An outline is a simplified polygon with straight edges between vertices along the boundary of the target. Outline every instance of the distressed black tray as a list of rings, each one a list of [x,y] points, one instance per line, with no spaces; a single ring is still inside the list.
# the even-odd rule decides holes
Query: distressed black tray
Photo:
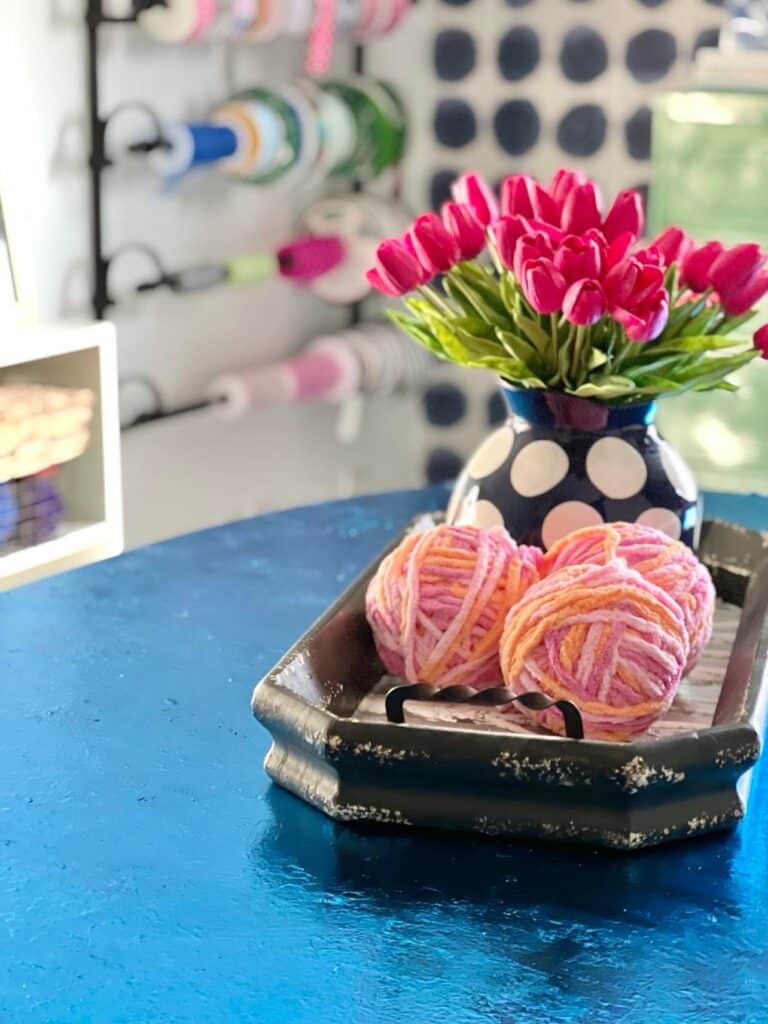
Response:
[[[402,725],[386,721],[384,694],[400,681],[385,677],[364,614],[364,590],[378,563],[378,558],[255,688],[251,709],[274,739],[264,765],[273,780],[336,820],[439,828],[579,842],[623,849],[634,849],[732,826],[745,815],[750,771],[760,753],[768,685],[766,681],[768,586],[768,537],[724,522],[710,520],[703,525],[699,555],[711,569],[719,597],[714,640],[668,713],[642,739],[629,743],[566,739],[547,733],[508,711],[457,704],[408,701]]]

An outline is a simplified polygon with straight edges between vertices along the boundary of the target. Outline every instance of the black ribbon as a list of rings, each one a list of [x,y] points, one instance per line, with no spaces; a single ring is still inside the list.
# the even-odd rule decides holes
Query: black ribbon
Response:
[[[504,686],[478,690],[463,684],[441,688],[428,684],[403,684],[394,687],[387,692],[385,699],[385,710],[388,722],[402,725],[405,721],[404,704],[408,701],[437,701],[449,703],[466,703],[481,706],[499,706],[517,702],[529,710],[540,711],[555,707],[563,714],[566,738],[581,740],[584,736],[582,716],[577,706],[567,699],[552,700],[536,690],[518,694]]]

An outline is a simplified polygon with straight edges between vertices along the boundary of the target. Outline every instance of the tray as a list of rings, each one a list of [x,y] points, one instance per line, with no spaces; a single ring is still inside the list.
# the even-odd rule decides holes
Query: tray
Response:
[[[364,613],[364,591],[380,560],[376,560],[254,689],[252,711],[271,733],[273,742],[264,763],[274,781],[337,821],[437,828],[575,842],[630,850],[734,826],[746,812],[751,768],[759,757],[765,720],[768,592],[768,537],[719,520],[703,523],[699,555],[711,570],[719,597],[713,639],[693,673],[683,682],[673,707],[640,739],[630,743],[567,739],[544,732],[519,715],[499,708],[409,700],[403,707],[405,722],[387,721],[384,695],[401,681],[385,676]],[[426,515],[412,529],[434,524]]]

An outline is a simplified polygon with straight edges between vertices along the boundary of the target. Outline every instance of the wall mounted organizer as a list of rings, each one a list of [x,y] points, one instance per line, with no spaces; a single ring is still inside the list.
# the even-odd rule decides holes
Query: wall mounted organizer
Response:
[[[405,142],[405,115],[399,99],[386,85],[365,78],[364,39],[387,32],[401,20],[409,0],[362,0],[339,6],[338,18],[354,21],[353,77],[317,83],[310,80],[284,83],[273,89],[253,88],[240,91],[201,122],[164,122],[146,103],[122,102],[105,116],[101,106],[99,76],[101,28],[107,25],[139,25],[151,35],[164,35],[163,25],[179,31],[197,8],[196,0],[133,0],[130,14],[109,14],[105,0],[88,0],[86,13],[90,132],[92,307],[98,320],[118,301],[110,286],[110,270],[125,253],[144,253],[149,271],[133,290],[142,293],[164,288],[181,295],[227,283],[251,283],[277,273],[295,279],[327,302],[349,305],[352,324],[360,318],[359,302],[365,295],[352,281],[370,261],[372,239],[359,240],[356,225],[342,240],[346,256],[339,267],[314,245],[311,258],[324,276],[322,289],[313,279],[322,275],[302,273],[296,266],[296,251],[289,245],[274,253],[246,252],[221,263],[168,269],[153,248],[141,242],[127,242],[109,253],[105,249],[103,225],[104,172],[115,162],[107,142],[108,126],[126,110],[143,112],[147,133],[127,147],[133,154],[141,154],[162,177],[172,181],[194,168],[213,164],[227,174],[260,185],[282,178],[296,184],[317,183],[330,176],[346,179],[352,193],[359,193],[365,181],[400,162]],[[209,397],[168,409],[158,398],[158,389],[148,377],[134,375],[130,388],[143,390],[143,405],[150,396],[152,412],[144,410],[138,422],[196,411],[211,404]],[[208,13],[217,10],[226,22],[237,5],[242,16],[261,8],[256,4],[205,3]],[[227,37],[207,21],[210,32],[195,34],[195,38]],[[288,10],[292,5],[266,5],[261,7]],[[400,186],[395,173],[395,195]]]

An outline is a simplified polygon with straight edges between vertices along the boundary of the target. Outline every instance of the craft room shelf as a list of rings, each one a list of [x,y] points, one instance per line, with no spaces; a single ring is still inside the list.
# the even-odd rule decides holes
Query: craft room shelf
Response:
[[[23,583],[118,554],[123,548],[122,490],[117,389],[117,364],[115,331],[110,323],[65,326],[18,327],[10,332],[0,347],[0,385],[5,381],[90,389],[96,398],[89,446],[81,456],[60,468],[56,480],[68,513],[53,538],[42,543],[0,555],[0,590],[6,590]]]

